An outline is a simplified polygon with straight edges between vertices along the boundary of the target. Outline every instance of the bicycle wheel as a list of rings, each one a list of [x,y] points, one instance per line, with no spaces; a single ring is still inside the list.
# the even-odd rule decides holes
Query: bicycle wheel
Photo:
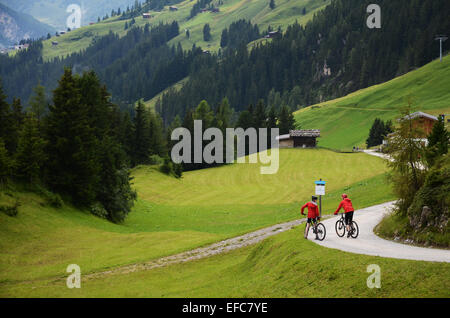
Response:
[[[351,237],[353,238],[357,238],[359,234],[359,228],[356,222],[354,221],[352,221],[352,232]]]
[[[338,237],[343,237],[345,234],[346,229],[345,226],[344,222],[341,221],[343,220],[338,220],[335,225],[336,235],[337,233]]]
[[[326,230],[325,226],[321,223],[319,223],[316,228],[316,233],[318,240],[323,241],[326,235]]]

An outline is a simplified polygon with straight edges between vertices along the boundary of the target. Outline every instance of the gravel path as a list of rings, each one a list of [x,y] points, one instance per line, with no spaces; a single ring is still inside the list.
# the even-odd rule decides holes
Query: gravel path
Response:
[[[325,225],[327,229],[327,235],[324,241],[321,242],[313,240],[315,243],[327,247],[360,254],[372,255],[404,259],[446,262],[450,262],[450,251],[437,249],[417,247],[393,242],[379,238],[373,232],[374,227],[379,223],[388,210],[394,203],[390,202],[355,211],[355,218],[361,231],[357,239],[338,238],[335,232],[335,223],[338,217],[328,216],[324,216],[322,221]],[[236,237],[221,241],[207,246],[146,262],[128,265],[115,268],[111,270],[84,275],[82,279],[94,279],[100,277],[109,275],[122,274],[162,267],[174,264],[187,262],[223,253],[257,243],[269,237],[291,229],[295,226],[305,223],[306,219],[300,219],[265,228]],[[313,239],[314,236],[310,230],[308,239]],[[303,235],[303,232],[298,234]]]
[[[355,211],[354,218],[359,227],[359,236],[355,239],[345,237],[341,238],[338,237],[335,231],[335,224],[340,216],[333,217],[328,219],[323,222],[327,230],[327,236],[323,242],[313,241],[316,243],[323,246],[353,253],[401,259],[441,262],[450,262],[450,250],[419,247],[395,242],[383,239],[374,234],[373,229],[389,211],[393,207],[393,202],[382,204]]]
[[[156,268],[178,263],[186,262],[211,256],[258,243],[266,238],[291,229],[295,226],[304,223],[307,219],[300,219],[268,227],[236,237],[224,240],[207,246],[154,260],[146,262],[118,267],[111,270],[84,275],[82,279],[89,279],[107,275],[121,274]],[[330,216],[324,216],[323,219],[324,219]],[[302,231],[299,235],[303,235]]]

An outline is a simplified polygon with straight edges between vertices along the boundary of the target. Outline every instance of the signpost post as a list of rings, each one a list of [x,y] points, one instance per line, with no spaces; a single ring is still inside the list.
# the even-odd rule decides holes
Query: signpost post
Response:
[[[319,196],[319,214],[321,218],[322,212],[322,203],[321,201],[322,195],[325,195],[325,186],[326,182],[321,179],[319,181],[315,181],[315,195],[318,196]]]

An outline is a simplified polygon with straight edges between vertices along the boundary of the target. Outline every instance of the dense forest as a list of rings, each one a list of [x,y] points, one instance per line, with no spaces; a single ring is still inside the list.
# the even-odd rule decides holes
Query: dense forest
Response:
[[[169,24],[160,24],[152,27],[148,24],[142,28],[134,27],[130,28],[126,35],[121,37],[111,32],[104,36],[96,38],[88,48],[80,52],[74,53],[63,59],[56,58],[49,62],[44,62],[42,58],[42,42],[38,41],[32,43],[28,50],[19,51],[14,57],[0,55],[0,77],[9,80],[4,82],[4,88],[9,96],[19,97],[23,100],[28,101],[32,88],[39,83],[50,89],[54,88],[65,67],[71,67],[75,73],[80,73],[86,70],[94,70],[111,91],[114,100],[122,104],[132,104],[141,97],[147,99],[188,75],[189,66],[194,56],[202,54],[200,49],[194,49],[189,52],[183,52],[180,46],[176,48],[167,46],[168,41],[179,34],[178,22],[173,22]]]
[[[282,106],[288,106],[293,110],[306,105],[341,96],[361,88],[385,81],[425,64],[437,56],[439,46],[433,35],[450,32],[450,6],[447,0],[421,1],[382,0],[379,4],[382,9],[382,29],[369,29],[366,25],[368,1],[350,0],[335,0],[304,26],[293,24],[277,38],[261,40],[257,46],[249,49],[246,44],[258,36],[258,27],[246,21],[237,21],[222,32],[222,49],[216,54],[205,53],[202,49],[194,46],[191,50],[183,51],[180,45],[170,46],[166,43],[180,33],[177,22],[155,25],[147,24],[143,29],[133,25],[124,37],[111,33],[102,37],[97,37],[87,49],[64,58],[46,62],[42,60],[42,42],[33,42],[29,49],[17,53],[14,57],[0,56],[0,77],[4,79],[4,88],[11,102],[13,97],[18,97],[27,102],[34,87],[39,83],[51,90],[55,88],[65,66],[71,67],[74,74],[88,70],[94,70],[101,81],[106,84],[112,95],[112,100],[122,107],[132,105],[141,98],[147,100],[184,78],[188,78],[181,90],[168,90],[155,107],[162,117],[164,126],[168,126],[176,116],[184,118],[186,112],[205,100],[211,105],[219,105],[224,98],[228,99],[231,108],[238,113],[262,99],[267,107],[266,112],[273,106],[279,112]]]
[[[166,123],[170,122],[174,116],[183,114],[188,109],[203,99],[213,104],[220,102],[226,96],[231,104],[238,112],[262,97],[270,106],[271,100],[278,99],[278,105],[288,105],[294,109],[328,99],[339,97],[356,90],[386,81],[425,64],[438,56],[439,44],[434,40],[434,36],[441,33],[445,34],[450,32],[450,6],[447,0],[419,1],[384,0],[378,3],[382,9],[382,29],[369,29],[366,25],[368,1],[350,0],[335,0],[304,27],[298,24],[291,25],[281,37],[261,44],[249,51],[247,47],[243,45],[234,50],[227,50],[215,56],[209,61],[192,69],[188,81],[181,90],[168,92],[162,98],[159,109]]]

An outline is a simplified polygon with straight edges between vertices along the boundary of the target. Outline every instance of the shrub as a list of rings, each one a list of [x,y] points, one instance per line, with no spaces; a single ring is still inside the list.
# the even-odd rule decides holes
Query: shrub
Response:
[[[163,165],[160,168],[161,172],[162,172],[169,175],[170,173],[171,175],[174,171],[173,168],[173,164],[170,158],[165,158],[164,161]]]
[[[161,156],[154,154],[156,155],[151,155],[149,158],[149,164],[152,165],[159,165],[164,163],[164,159],[160,157]]]
[[[39,186],[36,186],[38,193],[42,195],[45,199],[45,205],[48,205],[55,208],[59,208],[63,206],[64,202],[59,194],[54,193],[46,189]]]
[[[7,215],[12,217],[17,216],[18,212],[18,207],[21,205],[19,201],[16,201],[14,205],[13,206],[9,206],[5,205],[0,206],[0,211],[6,214]]]
[[[92,203],[90,210],[91,213],[101,218],[107,219],[108,215],[108,213],[101,203],[97,202],[93,204]]]

